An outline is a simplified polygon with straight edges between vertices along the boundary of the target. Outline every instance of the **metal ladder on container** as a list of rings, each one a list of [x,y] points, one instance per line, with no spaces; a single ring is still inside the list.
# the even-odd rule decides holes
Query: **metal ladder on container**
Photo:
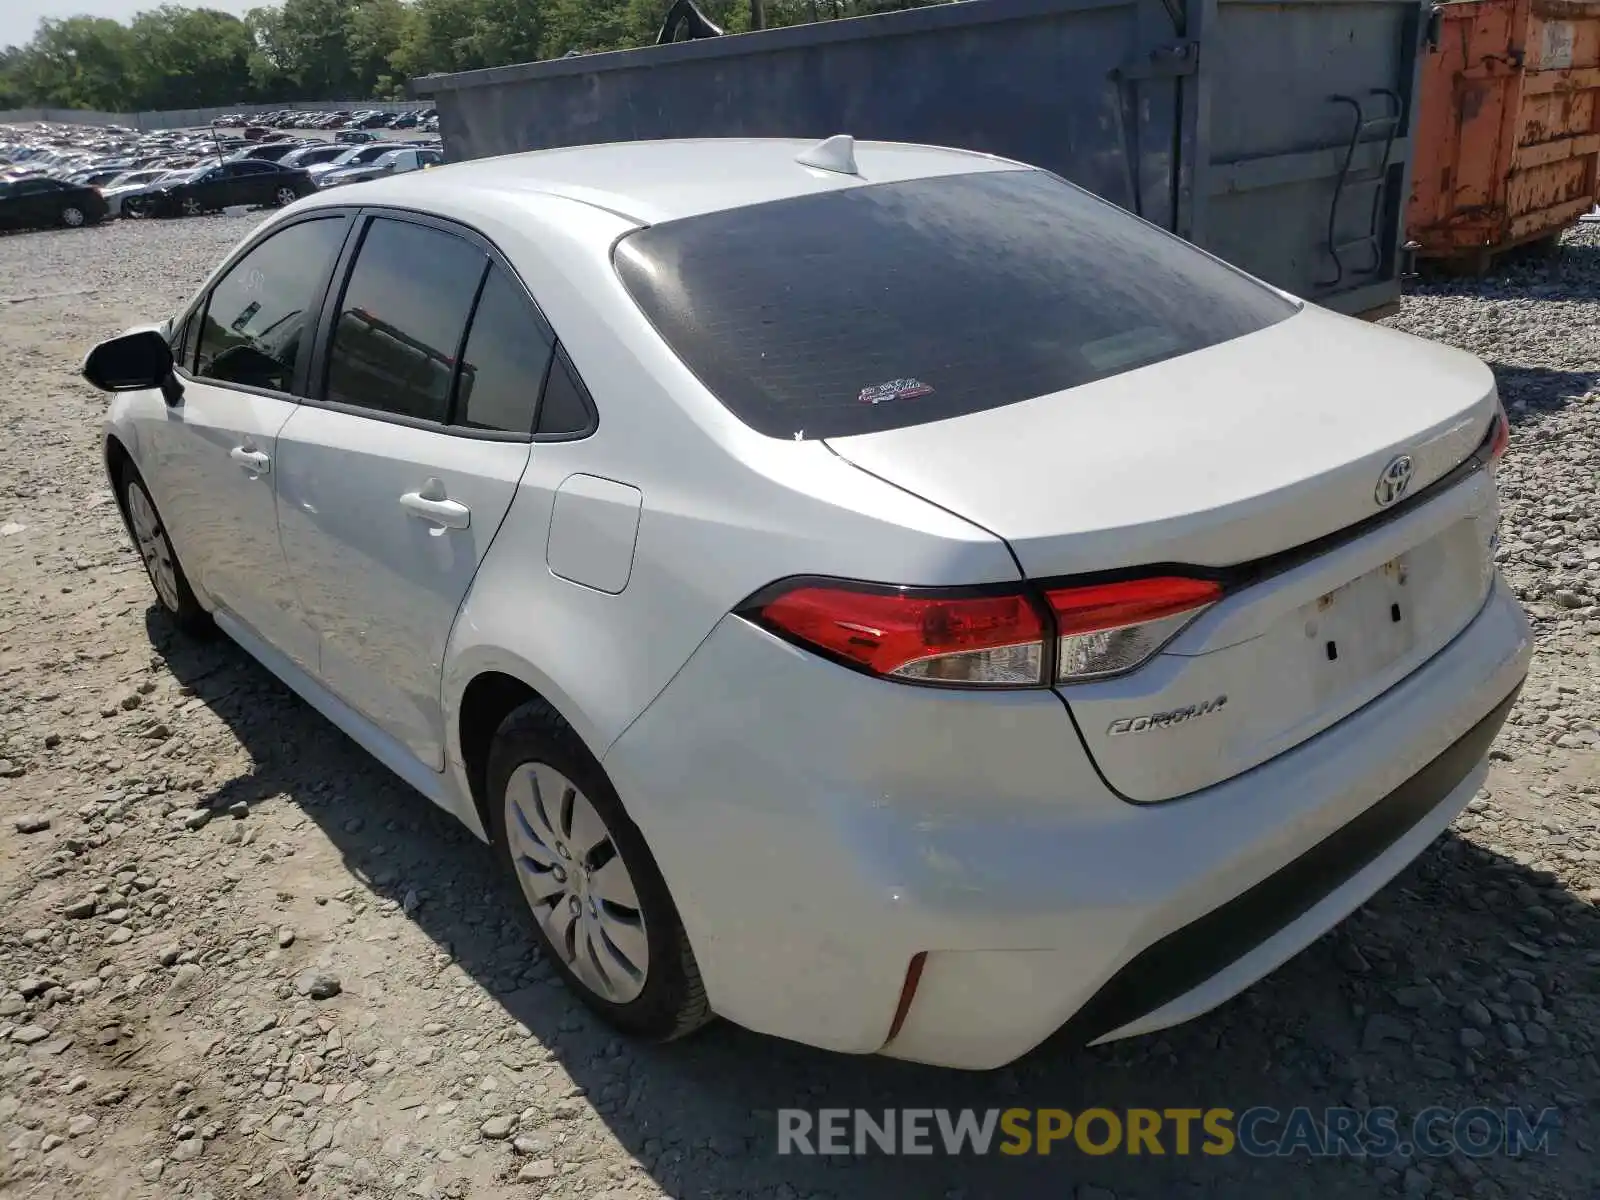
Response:
[[[1318,280],[1315,286],[1334,289],[1343,281],[1346,271],[1343,255],[1364,248],[1371,252],[1372,264],[1362,272],[1376,271],[1382,265],[1381,225],[1387,173],[1392,165],[1392,154],[1404,114],[1404,107],[1400,95],[1391,89],[1370,90],[1369,97],[1383,98],[1389,111],[1385,115],[1369,118],[1360,98],[1341,94],[1329,96],[1330,102],[1349,106],[1353,111],[1353,123],[1342,166],[1337,178],[1328,217],[1327,249],[1335,267],[1332,280]],[[1347,188],[1366,183],[1374,184],[1366,234],[1340,242],[1336,240],[1340,203]],[[1356,154],[1364,136],[1380,130],[1384,133],[1383,152],[1377,166],[1353,169]]]

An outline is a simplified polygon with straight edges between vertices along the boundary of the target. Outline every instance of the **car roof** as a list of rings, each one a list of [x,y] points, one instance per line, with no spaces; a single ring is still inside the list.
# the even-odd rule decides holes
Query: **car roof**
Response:
[[[546,150],[462,162],[364,184],[366,201],[411,206],[449,216],[453,197],[469,191],[514,202],[518,196],[551,195],[584,202],[646,225],[813,193],[902,180],[988,171],[1028,169],[1013,161],[968,151],[898,143],[857,142],[853,145],[856,174],[804,166],[795,157],[819,144],[810,139],[688,139],[617,143]]]

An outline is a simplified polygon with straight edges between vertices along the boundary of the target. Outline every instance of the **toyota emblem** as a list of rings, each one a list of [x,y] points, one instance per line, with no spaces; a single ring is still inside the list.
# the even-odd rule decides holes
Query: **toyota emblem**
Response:
[[[1389,507],[1402,498],[1408,490],[1413,476],[1413,462],[1410,456],[1402,454],[1395,457],[1386,464],[1375,487],[1374,498],[1380,508]]]

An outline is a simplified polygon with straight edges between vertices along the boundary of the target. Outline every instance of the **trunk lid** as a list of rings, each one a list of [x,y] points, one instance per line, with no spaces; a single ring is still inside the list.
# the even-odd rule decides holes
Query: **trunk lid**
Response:
[[[1309,307],[1275,326],[1201,351],[1046,397],[924,425],[827,440],[843,458],[1005,538],[1030,580],[1162,565],[1232,568],[1307,546],[1380,513],[1379,478],[1399,455],[1409,456],[1411,472],[1402,498],[1419,493],[1470,457],[1489,429],[1497,404],[1489,370],[1467,354]],[[1472,619],[1488,592],[1496,515],[1491,477],[1480,472],[1448,491],[1221,600],[1145,665],[1119,678],[1061,686],[1085,743],[1110,784],[1131,800],[1154,801],[1184,795],[1245,771],[1322,730],[1414,671]]]
[[[1413,494],[1469,456],[1486,432],[1495,404],[1494,380],[1486,366],[1468,354],[1309,306],[1285,321],[1232,341],[1063,392],[942,421],[826,441],[848,461],[982,526],[1008,541],[1029,578],[1069,575],[1166,562],[1228,567],[1299,546],[1377,513],[1374,488],[1385,465],[1398,453],[1411,456]]]

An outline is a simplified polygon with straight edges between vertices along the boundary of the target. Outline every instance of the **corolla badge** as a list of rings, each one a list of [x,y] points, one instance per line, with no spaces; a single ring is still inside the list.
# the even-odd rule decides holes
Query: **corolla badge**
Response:
[[[1394,504],[1406,494],[1412,481],[1414,469],[1413,461],[1409,455],[1402,454],[1395,457],[1388,462],[1381,473],[1374,491],[1374,500],[1380,508],[1386,508]]]
[[[1211,700],[1165,711],[1128,718],[1119,718],[1111,722],[1107,730],[1108,736],[1115,737],[1166,729],[1174,725],[1219,712],[1228,702],[1228,695],[1222,694]]]

